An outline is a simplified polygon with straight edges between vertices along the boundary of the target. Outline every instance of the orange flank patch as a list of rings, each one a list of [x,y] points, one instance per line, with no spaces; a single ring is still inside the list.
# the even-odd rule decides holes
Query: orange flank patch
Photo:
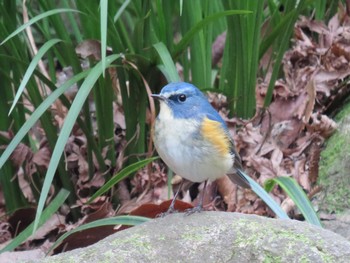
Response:
[[[224,156],[228,154],[230,149],[230,144],[229,139],[227,135],[222,127],[220,122],[214,121],[207,118],[204,118],[201,128],[201,132],[205,139],[206,139],[212,143],[216,148],[222,156]]]

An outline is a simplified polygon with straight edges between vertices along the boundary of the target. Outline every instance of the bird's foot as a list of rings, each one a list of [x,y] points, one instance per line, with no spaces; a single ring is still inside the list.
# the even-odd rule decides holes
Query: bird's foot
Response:
[[[170,214],[173,214],[178,213],[178,210],[175,209],[174,206],[170,206],[168,210],[165,212],[161,213],[156,216],[158,219],[158,217],[162,218]]]
[[[185,216],[188,216],[195,213],[199,213],[203,211],[204,211],[203,206],[200,204],[196,206],[196,207],[188,209],[185,210]]]

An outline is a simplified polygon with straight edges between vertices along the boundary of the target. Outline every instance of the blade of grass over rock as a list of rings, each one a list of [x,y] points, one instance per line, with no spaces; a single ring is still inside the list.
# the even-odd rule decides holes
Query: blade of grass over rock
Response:
[[[265,190],[257,183],[242,171],[240,170],[238,170],[240,174],[246,178],[250,184],[253,191],[263,200],[276,215],[278,218],[285,219],[290,219],[283,209],[279,206]]]
[[[294,178],[283,176],[279,177],[267,180],[265,188],[267,191],[271,191],[273,187],[276,183],[282,188],[293,201],[303,215],[306,221],[317,226],[322,227],[322,225],[306,194],[305,193],[298,184]]]
[[[24,90],[38,63],[47,51],[53,46],[58,43],[62,41],[63,40],[57,39],[52,39],[48,41],[39,49],[39,50],[32,60],[24,76],[19,88],[18,89],[11,107],[9,113],[10,115]]]
[[[53,216],[65,201],[69,195],[69,191],[65,190],[66,189],[61,189],[57,195],[48,206],[42,213],[38,222],[38,228],[42,225],[49,219]],[[34,227],[34,223],[33,221],[30,225],[11,241],[7,246],[0,250],[0,253],[7,251],[11,251],[14,249],[22,243],[33,234],[35,228]]]
[[[179,82],[180,80],[180,78],[176,69],[176,67],[168,50],[164,44],[165,43],[160,42],[158,43],[153,45],[159,56],[164,66],[162,69],[166,71],[165,77],[167,77],[168,82]]]
[[[91,203],[94,199],[106,192],[110,189],[116,184],[130,175],[130,174],[135,172],[151,162],[159,158],[160,157],[152,157],[132,164],[128,166],[122,170],[117,174],[114,176],[107,182],[97,191],[93,195],[88,201],[87,203]]]
[[[63,241],[69,236],[73,234],[74,233],[93,228],[98,227],[112,225],[122,225],[133,226],[138,225],[151,220],[151,219],[145,217],[135,216],[115,216],[117,217],[106,218],[100,219],[80,226],[64,234],[60,237],[57,240],[52,246],[48,252],[49,253],[54,249]]]
[[[35,23],[40,20],[49,16],[61,13],[70,12],[76,12],[81,13],[80,11],[73,9],[56,9],[48,11],[36,16],[28,21],[28,22],[22,25],[12,33],[0,43],[0,45],[2,45],[10,39],[12,38],[24,30],[29,26]]]
[[[99,62],[92,68],[90,73],[85,80],[79,90],[72,104],[68,114],[63,125],[61,132],[59,136],[55,147],[53,151],[51,159],[45,178],[40,197],[38,204],[37,211],[34,223],[34,231],[36,230],[48,193],[56,170],[60,159],[65,147],[67,141],[76,120],[81,110],[83,105],[95,83],[102,73],[101,62]],[[106,58],[106,68],[114,61],[118,59],[121,55],[112,55]]]

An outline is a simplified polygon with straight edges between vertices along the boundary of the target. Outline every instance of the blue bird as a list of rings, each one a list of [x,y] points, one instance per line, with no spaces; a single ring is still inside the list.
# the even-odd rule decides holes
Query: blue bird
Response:
[[[236,152],[233,140],[230,135],[226,124],[219,114],[211,105],[201,91],[192,84],[183,82],[169,84],[164,87],[159,94],[153,94],[152,97],[160,101],[160,110],[155,122],[152,133],[155,146],[159,155],[169,168],[179,175],[188,180],[194,182],[205,182],[203,193],[198,206],[187,213],[197,212],[203,210],[203,198],[207,180],[213,181],[227,174],[233,182],[245,188],[250,188],[250,184],[244,177],[241,172],[242,168],[240,156]],[[169,214],[174,211],[174,206],[179,190],[175,195],[168,211]]]

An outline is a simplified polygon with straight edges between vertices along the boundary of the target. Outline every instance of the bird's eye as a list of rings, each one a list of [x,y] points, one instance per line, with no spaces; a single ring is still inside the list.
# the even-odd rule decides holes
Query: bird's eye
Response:
[[[186,101],[186,95],[184,94],[180,94],[178,98],[179,101],[182,102]]]

